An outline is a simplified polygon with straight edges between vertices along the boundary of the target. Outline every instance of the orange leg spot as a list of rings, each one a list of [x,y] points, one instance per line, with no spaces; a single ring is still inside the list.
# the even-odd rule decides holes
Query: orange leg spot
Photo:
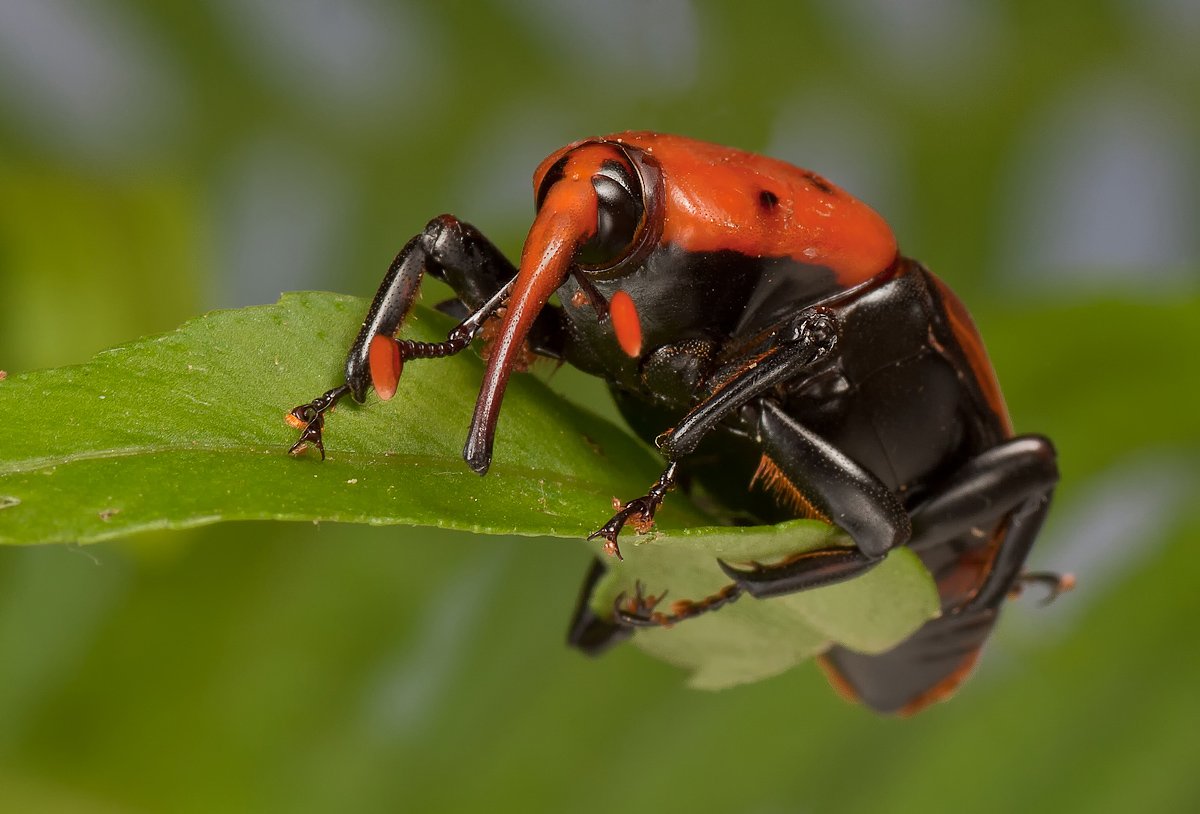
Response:
[[[381,399],[385,401],[391,399],[395,394],[403,368],[403,359],[400,353],[399,345],[394,338],[377,333],[371,340],[368,350],[368,361],[373,387]]]

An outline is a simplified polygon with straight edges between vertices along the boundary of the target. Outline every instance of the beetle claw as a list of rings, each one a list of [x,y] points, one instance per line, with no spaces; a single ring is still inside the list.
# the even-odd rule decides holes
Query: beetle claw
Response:
[[[686,599],[678,600],[671,604],[669,614],[656,610],[668,594],[665,590],[660,596],[645,595],[641,581],[635,583],[636,596],[627,602],[623,591],[614,601],[614,615],[617,623],[626,627],[654,627],[669,628],[680,622],[714,611],[737,600],[743,592],[737,584],[730,584],[715,593],[696,601]]]
[[[290,448],[289,454],[298,456],[304,453],[310,444],[317,448],[323,461],[326,456],[323,442],[324,414],[336,404],[336,402],[350,390],[346,384],[326,392],[311,402],[297,406],[288,413],[284,420],[291,426],[302,431],[300,437]]]
[[[631,525],[637,534],[645,534],[654,526],[654,514],[661,501],[661,497],[656,500],[651,494],[630,501],[622,506],[618,501],[614,501],[614,506],[620,510],[601,528],[589,535],[588,540],[594,540],[601,537],[605,539],[604,550],[607,555],[623,559],[618,542],[618,536],[626,524]]]
[[[670,627],[671,620],[664,614],[656,612],[656,607],[666,598],[666,591],[657,596],[645,594],[643,582],[637,581],[635,585],[635,597],[627,601],[625,592],[620,593],[614,601],[614,615],[617,622],[625,627]]]
[[[747,577],[755,574],[762,569],[756,562],[753,569],[742,570],[734,567],[722,559],[718,558],[716,562],[725,575],[735,582],[740,583],[746,580]]]
[[[300,437],[289,449],[289,454],[298,456],[304,453],[310,444],[316,447],[320,453],[322,461],[326,457],[323,440],[324,415],[311,403],[298,406],[288,413],[287,424],[302,430]]]
[[[1038,604],[1045,606],[1052,604],[1059,596],[1074,589],[1076,582],[1074,575],[1070,573],[1061,574],[1052,572],[1026,572],[1021,574],[1010,593],[1011,599],[1019,596],[1026,587],[1035,583],[1046,587],[1047,593]]]
[[[602,527],[587,537],[589,541],[602,537],[606,540],[602,548],[608,556],[613,556],[620,560],[624,560],[617,541],[620,530],[624,523],[619,513]]]
[[[606,554],[622,559],[617,539],[621,530],[628,522],[638,534],[645,534],[653,528],[655,513],[662,503],[666,493],[674,485],[677,468],[676,462],[672,461],[646,495],[634,499],[622,505],[618,499],[614,498],[613,505],[617,512],[607,523],[586,539],[593,540],[602,537],[606,540],[604,550]]]

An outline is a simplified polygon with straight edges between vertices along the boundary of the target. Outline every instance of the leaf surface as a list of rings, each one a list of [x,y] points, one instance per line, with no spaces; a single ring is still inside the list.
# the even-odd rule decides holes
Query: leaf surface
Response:
[[[661,469],[661,459],[619,428],[556,394],[535,376],[515,376],[505,399],[491,472],[480,479],[459,458],[483,367],[475,353],[407,365],[396,399],[358,406],[345,399],[326,419],[327,460],[285,454],[297,433],[283,422],[286,412],[340,382],[343,357],[366,306],[361,299],[314,292],[287,295],[276,305],[210,313],[173,332],[106,351],[87,364],[10,376],[0,383],[0,406],[13,428],[0,451],[0,543],[94,542],[153,529],[182,528],[225,520],[296,520],[432,526],[481,532],[581,539],[607,519],[613,496],[627,499],[643,493]],[[925,569],[907,552],[899,552],[875,572],[852,583],[766,603],[743,598],[734,608],[666,630],[645,631],[635,638],[646,650],[693,671],[697,686],[718,687],[773,675],[837,641],[870,652],[891,646],[936,612],[936,595]],[[675,598],[700,599],[728,582],[715,561],[771,560],[823,545],[848,543],[838,531],[811,520],[761,528],[716,528],[680,494],[670,496],[652,536],[625,540],[626,562],[610,561],[609,577],[595,595],[596,610],[607,616],[617,595],[643,583],[654,594],[668,589]],[[419,309],[406,334],[424,340],[440,339],[451,324],[438,313]]]

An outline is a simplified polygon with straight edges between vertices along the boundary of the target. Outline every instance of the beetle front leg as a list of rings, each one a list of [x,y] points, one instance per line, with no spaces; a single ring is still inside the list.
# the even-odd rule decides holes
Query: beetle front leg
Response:
[[[517,270],[508,260],[478,229],[447,214],[432,219],[423,231],[411,239],[393,260],[374,298],[345,363],[345,383],[290,411],[287,421],[303,432],[289,452],[297,455],[313,444],[325,458],[323,439],[324,414],[349,393],[357,403],[364,403],[368,389],[374,386],[385,399],[393,392],[405,361],[416,358],[438,358],[455,354],[467,348],[488,318],[496,314],[506,300]],[[425,272],[449,284],[470,313],[448,335],[444,342],[428,343],[393,339],[415,302]],[[556,313],[547,310],[531,331],[530,343],[538,352],[552,356],[561,355],[562,336]]]
[[[323,440],[324,413],[329,410],[350,391],[349,385],[343,384],[330,390],[308,403],[297,406],[290,411],[286,418],[288,424],[301,431],[300,438],[289,448],[289,454],[296,455],[303,453],[310,444],[316,446],[323,461],[326,457]]]

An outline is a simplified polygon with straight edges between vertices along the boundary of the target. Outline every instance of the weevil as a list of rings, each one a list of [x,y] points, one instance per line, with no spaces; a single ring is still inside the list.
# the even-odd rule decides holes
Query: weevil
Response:
[[[716,562],[730,582],[718,594],[674,603],[667,614],[649,594],[620,601],[607,616],[593,610],[588,597],[608,565],[594,560],[567,635],[571,645],[594,655],[641,627],[675,625],[747,595],[760,600],[852,579],[875,567],[897,546],[909,546],[935,578],[943,612],[889,652],[869,655],[834,646],[819,660],[836,689],[880,712],[907,714],[950,696],[970,672],[1005,600],[1028,582],[1046,582],[1053,594],[1070,586],[1069,578],[1023,572],[1058,479],[1055,449],[1045,436],[1015,434],[992,366],[968,312],[953,292],[921,264],[900,254],[892,230],[878,213],[822,177],[773,158],[672,135],[628,132],[571,143],[546,158],[533,175],[536,214],[516,267],[475,227],[446,214],[435,218],[399,252],[386,273],[345,363],[345,383],[290,412],[290,421],[303,431],[292,452],[315,446],[324,458],[322,434],[326,411],[347,394],[361,404],[372,387],[384,400],[393,396],[407,360],[448,356],[466,350],[490,318],[500,319],[463,451],[465,462],[482,476],[490,466],[498,414],[510,376],[527,350],[604,378],[629,426],[660,449],[666,467],[646,494],[628,500],[593,535],[615,557],[624,525],[645,530],[675,482],[685,479],[757,523],[804,516],[836,524],[854,545],[810,551],[773,564]],[[427,272],[455,291],[460,322],[441,343],[396,339]]]

